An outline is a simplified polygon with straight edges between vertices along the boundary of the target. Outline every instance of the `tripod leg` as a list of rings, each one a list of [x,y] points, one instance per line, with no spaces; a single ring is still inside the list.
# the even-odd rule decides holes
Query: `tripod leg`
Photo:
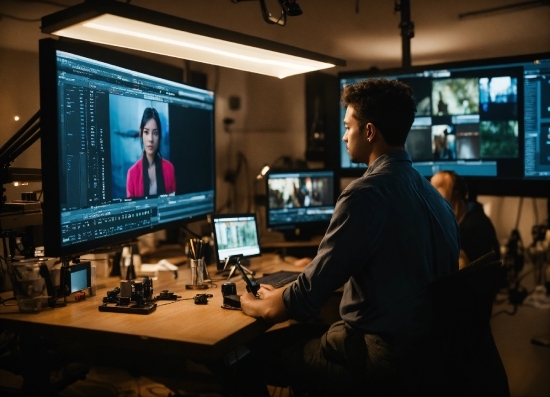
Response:
[[[233,275],[236,269],[236,267],[234,264],[231,268],[230,272],[227,278],[228,281]]]

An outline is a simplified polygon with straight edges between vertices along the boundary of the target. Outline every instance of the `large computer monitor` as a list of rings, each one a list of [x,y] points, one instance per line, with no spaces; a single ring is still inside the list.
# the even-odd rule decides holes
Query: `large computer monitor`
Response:
[[[267,195],[266,210],[266,227],[270,230],[282,232],[286,240],[309,239],[314,235],[324,233],[334,212],[336,191],[335,190],[335,174],[333,170],[308,169],[310,170],[286,170],[270,171],[266,176],[266,191]]]
[[[249,258],[256,257],[261,255],[261,251],[258,227],[256,216],[254,213],[244,213],[240,214],[210,214],[209,221],[211,225],[215,252],[217,260],[217,269],[221,271],[224,267],[226,259],[232,256],[240,255],[244,258]]]
[[[147,61],[139,62],[122,53],[106,62],[102,54],[113,54],[85,44],[68,43],[44,38],[39,44],[40,66],[40,88],[44,234],[45,255],[55,257],[71,257],[100,248],[130,241],[141,235],[205,217],[215,210],[214,92],[161,78],[170,67]],[[147,64],[149,72],[141,72]]]
[[[403,81],[413,88],[418,105],[418,110],[405,147],[411,155],[414,165],[422,175],[429,177],[439,170],[452,170],[473,181],[481,181],[489,187],[491,182],[521,182],[550,180],[550,53],[546,53],[412,67],[408,69],[394,69],[378,71],[346,72],[339,75],[341,90],[345,85],[366,79],[383,77]],[[340,149],[340,169],[344,175],[356,176],[364,172],[365,164],[352,164],[343,142]],[[341,119],[346,111],[342,107]],[[343,137],[344,131],[342,125],[340,133]]]

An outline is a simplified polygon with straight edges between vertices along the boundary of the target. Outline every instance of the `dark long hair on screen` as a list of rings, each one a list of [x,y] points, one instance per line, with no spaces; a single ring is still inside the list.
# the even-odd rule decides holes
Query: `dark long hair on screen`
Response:
[[[157,125],[159,138],[156,152],[154,158],[156,178],[157,180],[157,194],[165,194],[166,192],[165,184],[162,166],[162,156],[160,152],[160,143],[162,140],[162,128],[160,119],[157,109],[148,107],[144,111],[140,125],[140,134],[139,132],[140,142],[143,150],[142,159],[142,166],[144,189],[143,191],[145,196],[149,196],[150,181],[148,171],[149,164],[143,145],[143,130],[145,125],[149,120],[154,119]]]

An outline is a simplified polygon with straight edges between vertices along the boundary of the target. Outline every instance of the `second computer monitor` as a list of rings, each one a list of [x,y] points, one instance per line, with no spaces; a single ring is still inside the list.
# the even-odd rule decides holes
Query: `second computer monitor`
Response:
[[[267,198],[266,207],[267,229],[283,232],[286,240],[301,239],[309,239],[312,235],[324,233],[334,212],[335,200],[335,181],[334,170],[296,170],[270,171],[266,178],[266,186]]]
[[[241,255],[245,258],[260,256],[261,254],[259,236],[256,215],[253,213],[245,213],[243,214],[213,214],[209,217],[211,225],[217,260],[217,266],[218,270],[223,270],[225,260],[230,256]]]

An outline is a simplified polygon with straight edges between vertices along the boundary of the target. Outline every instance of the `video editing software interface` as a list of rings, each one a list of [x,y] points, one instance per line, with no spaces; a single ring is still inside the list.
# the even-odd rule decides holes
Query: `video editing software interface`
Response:
[[[335,205],[334,174],[333,170],[305,170],[301,171],[272,171],[267,174],[266,182],[267,200],[267,227],[276,230],[281,230],[303,226],[315,223],[324,223],[328,224],[333,214]]]
[[[214,212],[214,96],[213,92],[154,77],[63,51],[57,51],[58,123],[59,164],[62,246],[69,246],[132,231],[146,233],[149,228],[200,215]],[[156,149],[163,161],[154,174],[149,173],[149,191],[130,186],[144,184],[144,152]],[[153,112],[157,114],[161,125],[156,128],[144,125],[149,133],[140,138],[140,122]],[[137,172],[131,173],[131,167],[138,167]],[[160,178],[164,180],[164,190],[161,185]]]
[[[428,177],[442,169],[453,170],[463,176],[509,178],[550,178],[550,55],[541,59],[526,57],[503,60],[481,66],[468,66],[439,68],[416,68],[414,72],[401,73],[359,74],[340,78],[340,87],[366,79],[383,77],[402,81],[412,87],[417,101],[417,113],[405,146],[412,158],[413,164],[421,174]],[[342,169],[367,167],[363,164],[352,164],[343,141],[340,152],[340,165]],[[341,137],[346,132],[341,125]],[[341,109],[342,120],[346,109]]]
[[[218,263],[224,261],[229,257],[235,255],[243,255],[243,257],[250,257],[259,256],[261,253],[258,228],[256,217],[254,214],[218,214],[216,215],[211,215],[211,222],[215,245],[217,252]]]

